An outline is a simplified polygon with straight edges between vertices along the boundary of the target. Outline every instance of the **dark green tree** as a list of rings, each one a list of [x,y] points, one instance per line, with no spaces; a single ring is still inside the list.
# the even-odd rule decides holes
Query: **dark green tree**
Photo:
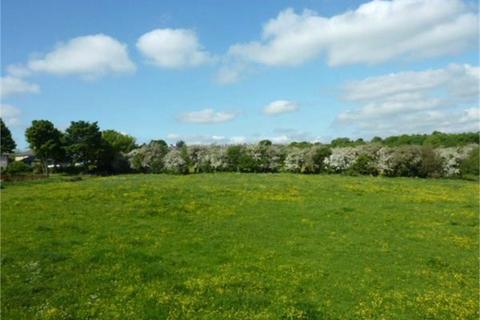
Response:
[[[120,152],[127,153],[136,148],[136,143],[135,138],[129,135],[123,134],[114,130],[106,130],[102,132],[102,136],[105,141],[109,143],[115,152]]]
[[[331,149],[326,146],[316,146],[312,148],[310,152],[310,156],[312,157],[312,160],[316,169],[316,173],[324,171],[324,167],[323,163],[325,159],[331,155]]]
[[[1,154],[7,153],[11,153],[16,147],[16,144],[12,137],[11,133],[9,129],[5,124],[2,118],[0,118],[0,137],[1,143],[0,150]]]
[[[67,129],[65,139],[67,156],[73,164],[81,164],[85,169],[96,171],[109,157],[104,153],[111,152],[102,138],[102,134],[99,129],[96,121],[92,123],[84,121],[80,121],[74,122],[72,121],[70,126]]]
[[[270,140],[266,139],[260,141],[259,140],[258,145],[263,146],[271,146],[272,144],[272,142]]]
[[[48,161],[52,160],[55,164],[63,160],[65,155],[64,150],[62,133],[54,127],[53,123],[47,120],[34,120],[29,128],[27,128],[25,135],[31,149],[40,160],[44,174],[48,176]]]
[[[351,146],[353,143],[353,141],[346,137],[340,137],[342,138],[337,138],[333,140],[330,142],[330,146],[333,148],[338,147],[344,147]]]
[[[480,161],[479,159],[480,155],[480,151],[478,146],[473,149],[469,153],[467,158],[462,161],[460,165],[461,173],[464,176],[471,176],[476,178],[474,179],[479,179],[480,169]]]
[[[182,140],[180,140],[175,143],[175,148],[180,149],[182,149],[185,145],[186,147],[186,143]]]
[[[227,152],[227,158],[229,169],[230,170],[240,172],[242,159],[245,155],[245,150],[244,146],[240,145],[232,145],[227,148],[226,154]]]

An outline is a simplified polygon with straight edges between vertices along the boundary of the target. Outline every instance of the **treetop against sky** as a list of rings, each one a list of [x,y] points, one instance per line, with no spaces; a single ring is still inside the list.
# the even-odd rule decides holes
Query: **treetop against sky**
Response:
[[[362,137],[383,136],[407,133],[478,131],[479,127],[478,7],[476,1],[448,0],[337,1],[263,1],[259,3],[244,1],[101,1],[87,0],[82,2],[6,0],[2,2],[1,116],[9,127],[20,148],[26,147],[24,132],[33,119],[49,119],[62,129],[67,128],[72,120],[98,121],[102,128],[112,128],[137,137],[142,142],[163,137],[171,142],[182,139],[190,143],[235,143],[269,139],[278,143],[296,140],[327,141],[337,136]]]

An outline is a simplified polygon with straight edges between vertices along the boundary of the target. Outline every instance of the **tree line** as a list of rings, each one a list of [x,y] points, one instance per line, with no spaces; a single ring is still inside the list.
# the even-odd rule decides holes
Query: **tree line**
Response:
[[[37,158],[36,169],[48,175],[51,170],[76,173],[110,174],[132,172],[159,173],[165,172],[178,174],[227,171],[244,172],[343,173],[394,176],[413,176],[426,177],[457,176],[467,174],[478,175],[478,154],[479,132],[445,133],[435,131],[431,134],[419,134],[392,136],[384,138],[375,137],[368,141],[361,139],[337,138],[326,144],[306,142],[293,142],[289,144],[277,145],[268,140],[264,140],[251,144],[223,145],[196,145],[188,146],[182,140],[171,146],[163,140],[154,140],[138,146],[134,137],[112,130],[101,131],[97,122],[73,121],[65,131],[58,130],[49,120],[34,120],[26,130],[25,136],[30,148]],[[1,153],[6,154],[13,152],[16,146],[6,125],[0,118],[1,134]],[[31,169],[22,164],[13,162],[5,173]]]

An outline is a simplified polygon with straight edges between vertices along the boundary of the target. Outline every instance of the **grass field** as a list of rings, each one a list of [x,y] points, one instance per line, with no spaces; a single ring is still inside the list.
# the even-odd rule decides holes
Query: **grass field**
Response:
[[[7,185],[1,192],[2,273],[1,302],[2,319],[478,319],[479,248],[478,237],[479,183],[456,180],[435,180],[333,176],[238,174],[207,174],[186,176],[152,175],[135,175],[85,179],[77,182],[62,181],[58,178],[45,182],[40,181]]]

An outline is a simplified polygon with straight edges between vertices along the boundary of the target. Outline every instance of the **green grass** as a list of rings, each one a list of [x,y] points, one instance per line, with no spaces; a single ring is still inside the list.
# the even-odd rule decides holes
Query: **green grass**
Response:
[[[250,174],[206,174],[189,176],[135,175],[95,178],[71,182],[60,179],[7,185],[1,192],[2,269],[1,303],[2,319],[478,319],[479,248],[478,237],[479,183],[456,180],[435,180],[365,177]]]

